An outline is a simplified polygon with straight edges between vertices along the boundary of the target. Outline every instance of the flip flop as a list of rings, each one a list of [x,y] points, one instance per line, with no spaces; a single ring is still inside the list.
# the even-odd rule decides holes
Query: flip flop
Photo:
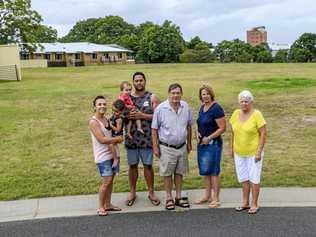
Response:
[[[98,216],[107,216],[108,214],[109,213],[105,210],[102,210],[98,209],[97,212]]]
[[[238,206],[240,207],[236,207],[235,210],[235,211],[240,212],[245,210],[249,210],[250,208],[251,207],[247,206],[242,207],[244,206]]]
[[[208,207],[211,208],[216,208],[220,207],[221,204],[220,201],[211,201],[213,202],[209,203]]]
[[[113,207],[105,209],[105,211],[122,211],[122,209],[118,207],[113,206]]]
[[[153,205],[156,206],[160,205],[160,200],[158,199],[152,199],[148,194],[148,198]]]
[[[131,199],[127,199],[125,202],[126,206],[131,206],[135,203],[136,199],[136,196],[135,196]]]
[[[248,214],[252,214],[250,215],[254,214],[257,214],[259,212],[259,208],[250,208],[248,212]]]
[[[209,199],[200,199],[196,201],[193,203],[197,205],[205,204],[209,202]]]

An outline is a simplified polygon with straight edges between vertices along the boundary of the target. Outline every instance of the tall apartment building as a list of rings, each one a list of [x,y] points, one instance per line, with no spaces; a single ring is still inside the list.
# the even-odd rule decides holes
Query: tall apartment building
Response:
[[[264,26],[259,26],[261,27],[255,27],[250,30],[247,31],[247,43],[252,44],[250,45],[254,46],[258,45],[262,43],[266,43],[267,41],[267,33]]]

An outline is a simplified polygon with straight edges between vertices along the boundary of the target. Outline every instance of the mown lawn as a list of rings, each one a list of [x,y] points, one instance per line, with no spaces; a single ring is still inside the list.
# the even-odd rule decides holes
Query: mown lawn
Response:
[[[237,106],[237,96],[240,90],[247,88],[253,92],[255,97],[255,106],[262,111],[268,123],[268,134],[266,147],[262,182],[262,186],[316,186],[316,64],[157,64],[153,65],[117,65],[71,68],[23,69],[23,80],[19,82],[0,82],[0,200],[6,200],[39,197],[95,193],[98,191],[99,179],[93,160],[89,133],[87,127],[87,120],[93,114],[91,102],[96,95],[102,94],[107,96],[109,104],[116,97],[119,83],[124,80],[130,80],[134,71],[144,71],[148,77],[147,88],[164,100],[167,95],[167,86],[173,82],[182,83],[184,90],[184,98],[192,107],[196,117],[199,104],[198,89],[202,84],[209,84],[214,88],[218,102],[223,105],[228,118]],[[224,136],[225,146],[222,162],[222,187],[237,187],[233,161],[228,155],[228,142],[230,135],[230,128]],[[202,188],[202,180],[198,174],[195,150],[190,155],[191,170],[185,181],[185,188]],[[121,172],[115,182],[115,192],[128,191],[126,157],[122,146],[122,161]],[[162,180],[158,175],[158,159],[154,165],[157,176],[155,187],[162,190]],[[139,191],[145,189],[144,180],[141,174],[138,186]]]

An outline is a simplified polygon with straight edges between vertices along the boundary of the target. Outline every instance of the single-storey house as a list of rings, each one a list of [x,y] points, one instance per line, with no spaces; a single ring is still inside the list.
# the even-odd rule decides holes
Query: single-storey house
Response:
[[[95,64],[122,63],[134,63],[133,57],[129,56],[132,52],[132,51],[115,44],[108,45],[104,45],[85,42],[63,43],[55,42],[57,43],[39,43],[35,51],[31,53],[27,51],[21,49],[20,54],[21,60],[42,59],[48,60],[47,61],[48,66],[81,66]]]
[[[283,50],[289,51],[291,46],[290,44],[286,44],[274,43],[269,43],[268,45],[270,49],[272,56],[272,57],[276,57],[274,56],[276,55],[278,51]]]

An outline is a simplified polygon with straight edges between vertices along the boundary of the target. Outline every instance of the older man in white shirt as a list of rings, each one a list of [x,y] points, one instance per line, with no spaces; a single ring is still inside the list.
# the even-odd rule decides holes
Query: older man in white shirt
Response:
[[[188,154],[192,149],[192,145],[191,141],[192,135],[192,114],[191,110],[186,102],[181,100],[182,93],[182,87],[177,83],[174,84],[170,85],[168,90],[169,96],[168,100],[161,103],[156,109],[153,116],[152,125],[152,135],[153,151],[155,155],[160,158],[160,164],[159,168],[160,176],[164,176],[164,184],[167,196],[166,203],[166,209],[171,210],[175,209],[175,205],[186,208],[190,206],[187,197],[181,197],[183,175],[187,173],[189,168],[188,163]],[[174,174],[174,181],[176,188],[176,194],[175,201],[173,200],[172,193],[173,182],[172,177]]]

